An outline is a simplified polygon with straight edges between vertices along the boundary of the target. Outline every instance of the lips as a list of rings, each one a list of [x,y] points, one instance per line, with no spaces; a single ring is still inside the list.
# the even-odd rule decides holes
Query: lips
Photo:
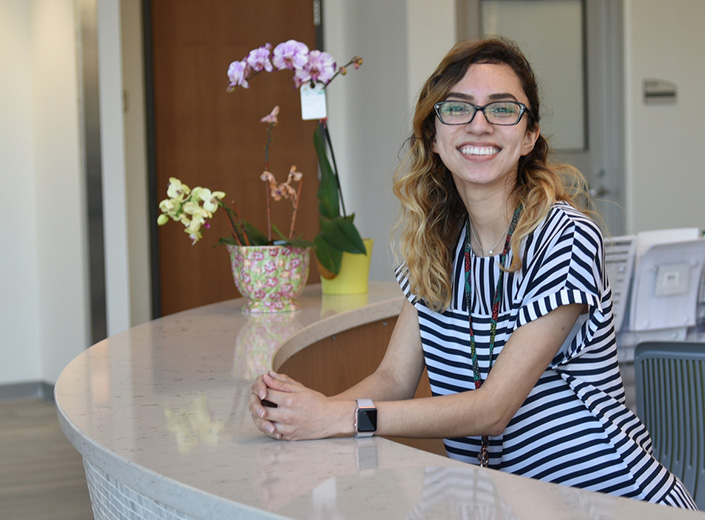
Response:
[[[461,153],[465,155],[476,156],[486,156],[493,155],[499,153],[500,148],[493,146],[482,146],[464,145],[457,148]]]

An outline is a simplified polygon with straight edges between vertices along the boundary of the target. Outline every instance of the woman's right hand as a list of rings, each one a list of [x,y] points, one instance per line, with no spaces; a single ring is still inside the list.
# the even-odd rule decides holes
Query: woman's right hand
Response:
[[[264,433],[276,439],[295,440],[314,439],[353,434],[355,400],[345,400],[333,399],[307,387],[286,375],[270,371],[255,379],[250,400],[250,411],[257,427]]]
[[[268,388],[264,381],[264,376],[260,375],[256,379],[251,388],[251,392],[249,400],[249,407],[252,418],[255,425],[262,433],[276,439],[281,439],[281,434],[276,431],[276,427],[273,422],[267,419],[267,413],[266,408],[277,406],[266,399]]]

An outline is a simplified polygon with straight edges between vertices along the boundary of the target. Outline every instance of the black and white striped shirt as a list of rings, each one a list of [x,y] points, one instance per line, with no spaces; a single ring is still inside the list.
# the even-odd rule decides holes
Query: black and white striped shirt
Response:
[[[611,294],[604,270],[603,241],[599,228],[588,218],[566,203],[557,202],[538,228],[521,241],[522,267],[518,272],[502,272],[499,267],[499,257],[472,257],[471,277],[474,290],[472,319],[480,370],[485,381],[489,365],[489,340],[492,296],[499,276],[505,276],[495,340],[494,359],[499,355],[513,331],[563,305],[574,303],[587,304],[588,312],[582,315],[564,343],[502,435],[490,438],[490,467],[520,475],[582,488],[679,506],[696,508],[680,482],[651,455],[651,440],[643,424],[625,405],[625,394],[618,366]],[[405,295],[417,308],[425,359],[433,395],[443,395],[474,390],[470,348],[468,314],[464,292],[464,270],[463,253],[465,234],[464,228],[455,249],[453,268],[453,291],[451,306],[442,313],[433,311],[411,293],[404,265],[397,269],[397,278]],[[480,436],[444,440],[448,455],[452,458],[476,464],[481,442]],[[511,265],[511,251],[505,265]],[[515,347],[531,348],[529,344]]]

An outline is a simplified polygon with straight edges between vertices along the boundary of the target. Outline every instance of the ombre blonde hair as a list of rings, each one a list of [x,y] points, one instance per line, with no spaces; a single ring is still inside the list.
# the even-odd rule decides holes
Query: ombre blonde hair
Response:
[[[394,176],[393,190],[402,205],[394,229],[398,234],[397,254],[405,260],[411,291],[432,309],[442,311],[450,305],[452,290],[451,284],[452,256],[461,229],[467,218],[467,211],[458,193],[450,172],[432,148],[435,136],[435,103],[445,100],[452,87],[458,83],[472,64],[507,64],[515,72],[529,101],[528,130],[537,129],[540,119],[540,106],[537,82],[530,65],[516,44],[503,38],[492,38],[483,40],[460,42],[451,49],[421,89],[413,120],[413,135],[408,139],[409,150]],[[532,151],[519,159],[517,176],[512,193],[511,205],[522,204],[523,209],[511,241],[513,260],[508,270],[512,272],[521,268],[521,259],[518,253],[521,240],[534,230],[556,201],[566,201],[587,214],[593,213],[585,179],[578,170],[569,165],[548,163],[549,145],[544,136],[539,135]]]

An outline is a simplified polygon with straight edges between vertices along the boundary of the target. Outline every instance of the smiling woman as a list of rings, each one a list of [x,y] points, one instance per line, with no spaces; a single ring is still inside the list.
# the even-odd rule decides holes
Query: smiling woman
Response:
[[[409,437],[443,438],[448,455],[457,460],[551,482],[688,509],[697,509],[682,483],[652,456],[647,429],[628,408],[618,364],[611,289],[606,278],[601,230],[591,219],[582,176],[573,169],[549,163],[549,147],[539,128],[541,114],[536,79],[524,55],[514,44],[501,38],[458,43],[446,56],[422,88],[416,108],[408,158],[396,172],[394,190],[401,203],[399,222],[401,263],[395,273],[406,298],[383,360],[372,376],[330,399],[287,377],[271,372],[259,377],[251,389],[250,410],[258,429],[272,438],[289,440],[372,433]],[[433,397],[412,399],[424,368],[428,371]],[[361,415],[376,410],[376,424],[361,432]],[[262,406],[265,399],[277,407]]]

